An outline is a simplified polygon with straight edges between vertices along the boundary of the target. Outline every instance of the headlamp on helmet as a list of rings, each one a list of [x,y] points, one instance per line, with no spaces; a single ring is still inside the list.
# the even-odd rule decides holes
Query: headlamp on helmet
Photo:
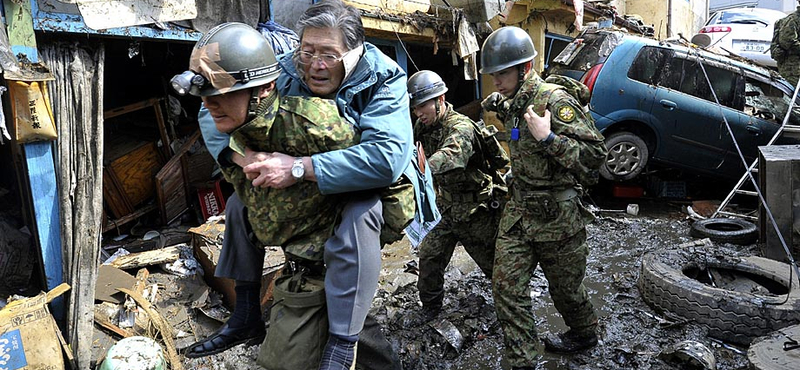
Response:
[[[178,95],[184,96],[188,93],[192,95],[199,95],[199,91],[204,88],[210,83],[201,75],[189,70],[187,70],[173,77],[170,81],[172,87]]]
[[[265,85],[277,79],[280,74],[280,67],[271,46],[263,34],[245,23],[227,22],[214,27],[205,34],[194,46],[189,62],[189,70],[173,77],[170,82],[177,93],[183,95],[187,93],[196,96],[213,96],[244,89]]]

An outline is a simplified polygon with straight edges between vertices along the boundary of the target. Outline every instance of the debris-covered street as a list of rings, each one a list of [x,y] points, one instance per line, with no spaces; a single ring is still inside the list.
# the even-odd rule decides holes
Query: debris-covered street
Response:
[[[0,6],[0,128],[0,370],[262,370],[533,370],[577,369],[710,370],[800,370],[800,83],[800,8],[794,0],[766,2],[629,0],[246,0],[231,2],[180,0],[13,0]]]
[[[600,314],[601,340],[598,346],[584,353],[570,356],[562,356],[544,353],[544,369],[686,369],[689,365],[680,363],[680,353],[674,356],[669,355],[671,348],[682,341],[693,340],[702,343],[713,352],[718,369],[743,369],[747,367],[746,349],[707,337],[706,331],[696,324],[655,311],[644,302],[637,287],[641,257],[645,252],[680,245],[709,243],[689,236],[689,221],[683,205],[662,200],[645,200],[639,204],[641,212],[635,216],[622,212],[599,212],[599,219],[589,227],[591,249],[586,281],[593,301]],[[490,284],[463,250],[459,248],[447,271],[444,313],[430,323],[414,323],[414,313],[420,310],[416,288],[415,261],[408,243],[404,241],[385,248],[381,284],[372,311],[384,328],[384,332],[402,359],[404,369],[507,369],[502,360],[502,339],[494,311]],[[210,369],[260,369],[255,363],[258,348],[239,346],[227,352],[206,358],[183,360],[187,368]],[[548,297],[546,281],[539,270],[532,283],[532,294],[540,335],[549,331],[565,329]],[[742,247],[728,244],[723,246],[753,252],[754,246]],[[612,200],[603,207],[615,206],[624,208],[626,204]]]

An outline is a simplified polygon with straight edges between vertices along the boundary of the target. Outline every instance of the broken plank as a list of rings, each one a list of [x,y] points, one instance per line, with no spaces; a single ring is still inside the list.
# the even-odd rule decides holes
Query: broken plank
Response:
[[[151,204],[152,205],[147,205],[133,212],[118,219],[109,221],[103,228],[103,233],[104,233],[117,227],[137,219],[145,214],[149,212],[157,209],[157,205]]]
[[[131,269],[139,267],[159,264],[176,261],[180,256],[180,248],[177,246],[173,246],[160,249],[121,256],[112,261],[109,265],[122,269]]]
[[[94,320],[96,324],[105,329],[123,338],[130,337],[134,335],[130,332],[117,326],[110,322],[107,318],[95,311],[94,316]]]

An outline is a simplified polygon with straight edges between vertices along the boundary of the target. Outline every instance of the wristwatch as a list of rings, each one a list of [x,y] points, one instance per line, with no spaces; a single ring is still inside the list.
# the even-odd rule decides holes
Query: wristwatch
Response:
[[[305,170],[302,158],[296,158],[291,168],[291,173],[294,178],[298,183],[303,181],[304,180]]]

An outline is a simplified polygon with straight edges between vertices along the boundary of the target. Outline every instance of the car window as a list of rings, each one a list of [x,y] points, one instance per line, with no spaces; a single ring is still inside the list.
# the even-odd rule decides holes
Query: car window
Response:
[[[662,48],[652,47],[643,47],[637,55],[628,72],[628,77],[632,79],[652,85],[656,84],[659,76],[658,72],[662,69],[665,62],[673,52]]]
[[[767,83],[748,77],[745,79],[745,97],[744,112],[750,115],[778,123],[782,120],[788,106],[789,98],[780,90]]]
[[[709,20],[708,24],[758,24],[767,25],[772,24],[774,20],[756,13],[750,12],[723,11],[717,13]]]
[[[674,57],[667,61],[661,71],[661,77],[658,81],[658,85],[676,90],[715,103],[714,92],[721,105],[736,109],[735,93],[738,74],[730,70],[717,67],[704,63],[701,67],[701,62],[696,58]],[[712,83],[714,94],[709,86],[708,81]],[[709,76],[707,81],[705,73]]]
[[[749,115],[763,119],[777,124],[781,124],[786,113],[791,97],[779,88],[761,80],[746,76],[745,85],[745,97],[744,112]],[[800,120],[800,111],[796,106],[790,118],[790,124],[797,124]]]

